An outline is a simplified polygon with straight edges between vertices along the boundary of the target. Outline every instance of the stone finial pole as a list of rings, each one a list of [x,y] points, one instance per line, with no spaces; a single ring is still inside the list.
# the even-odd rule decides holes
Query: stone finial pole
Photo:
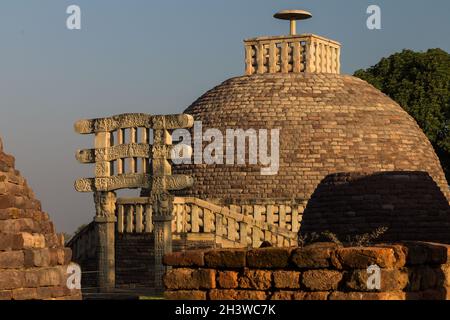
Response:
[[[296,21],[299,20],[304,20],[309,19],[313,16],[309,12],[302,10],[284,10],[275,14],[274,16],[276,19],[285,20],[289,20],[290,22],[290,34],[291,36],[295,36],[297,34],[296,29]]]

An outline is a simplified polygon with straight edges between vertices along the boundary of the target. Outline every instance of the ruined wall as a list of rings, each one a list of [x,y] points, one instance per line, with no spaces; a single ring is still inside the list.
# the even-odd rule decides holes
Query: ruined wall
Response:
[[[369,173],[340,173],[327,176],[319,185],[313,194],[305,210],[300,231],[303,234],[314,232],[318,233],[330,231],[337,235],[339,239],[345,240],[349,235],[359,235],[372,232],[379,227],[388,227],[387,232],[379,239],[385,242],[408,241],[427,241],[443,243],[450,243],[450,207],[447,199],[431,176],[425,172],[385,172]]]
[[[67,286],[67,269],[71,259],[71,250],[64,247],[64,237],[56,234],[55,229],[47,214],[42,211],[40,202],[35,197],[25,180],[15,168],[15,161],[13,157],[3,153],[2,143],[0,139],[0,300],[57,299],[81,299],[81,292],[77,290],[69,290]]]
[[[450,246],[438,244],[412,242],[394,245],[379,245],[372,247],[343,248],[331,243],[317,244],[303,248],[272,248],[248,250],[224,250],[192,251],[167,255],[164,260],[166,264],[173,267],[164,277],[166,289],[165,295],[167,299],[178,300],[316,300],[393,300],[450,299]],[[368,273],[366,269],[374,263],[381,268],[381,289],[372,291],[367,288]]]

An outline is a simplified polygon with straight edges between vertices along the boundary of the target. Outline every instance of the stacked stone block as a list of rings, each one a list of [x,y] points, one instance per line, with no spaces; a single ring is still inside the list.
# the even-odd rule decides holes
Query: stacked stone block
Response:
[[[192,251],[170,254],[165,257],[165,263],[174,268],[166,273],[164,280],[166,288],[165,297],[172,300],[336,300],[393,300],[450,299],[450,246],[423,242],[411,242],[412,243],[378,245],[371,247],[343,247],[330,243],[323,243],[301,248],[269,248],[249,250],[226,250]],[[370,290],[367,285],[368,275],[367,267],[377,265],[381,271],[381,288],[377,290]]]
[[[67,269],[71,259],[71,250],[64,247],[64,239],[62,235],[57,235],[47,213],[42,212],[40,202],[35,197],[25,180],[14,167],[15,160],[12,156],[4,154],[2,144],[0,139],[0,300],[59,299],[81,299],[81,294],[79,290],[70,290],[67,286]]]

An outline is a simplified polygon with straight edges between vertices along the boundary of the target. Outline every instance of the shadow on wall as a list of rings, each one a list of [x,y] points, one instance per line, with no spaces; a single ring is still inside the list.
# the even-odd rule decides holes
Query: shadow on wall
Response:
[[[445,243],[450,243],[450,208],[448,200],[427,172],[379,172],[377,173],[340,173],[327,176],[319,185],[313,194],[305,210],[300,233],[305,234],[314,232],[319,233],[326,231],[334,232],[341,241],[346,241],[347,237],[371,232],[380,227],[390,228],[378,241],[429,241]]]

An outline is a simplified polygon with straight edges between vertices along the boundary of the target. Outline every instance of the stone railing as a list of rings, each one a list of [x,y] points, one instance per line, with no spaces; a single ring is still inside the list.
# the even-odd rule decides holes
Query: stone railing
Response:
[[[164,278],[166,290],[165,295],[167,299],[178,300],[364,300],[450,300],[450,245],[413,242],[411,243],[378,245],[371,247],[341,247],[334,244],[316,244],[303,248],[271,248],[247,250],[243,249],[227,250],[201,250],[173,253],[165,256],[164,263],[173,268],[167,271]]]
[[[259,205],[236,207],[237,206],[224,207],[196,198],[187,198],[177,197],[174,199],[172,229],[173,234],[209,234],[214,235],[216,243],[226,248],[243,247],[259,247],[263,241],[269,241],[273,245],[279,247],[297,245],[297,233],[300,226],[302,206],[298,207],[268,205]],[[152,207],[150,198],[143,197],[141,198],[118,198],[117,203],[117,220],[119,233],[149,233],[153,232]]]
[[[340,74],[340,49],[341,45],[335,41],[311,34],[300,35],[276,37],[262,37],[245,40],[246,64],[246,75],[272,73],[298,73],[303,72]]]
[[[92,221],[91,223],[87,225],[78,232],[67,242],[66,246],[72,248],[72,255],[75,261],[80,261],[85,259],[92,258],[96,256],[97,242],[97,235],[95,231],[95,225]]]

